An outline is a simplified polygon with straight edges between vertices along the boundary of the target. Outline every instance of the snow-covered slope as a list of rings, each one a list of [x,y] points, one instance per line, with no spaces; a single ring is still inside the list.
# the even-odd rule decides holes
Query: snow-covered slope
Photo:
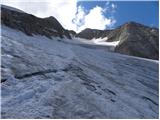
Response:
[[[108,50],[113,52],[115,48],[118,44],[120,41],[108,42],[106,42],[107,37],[103,38],[94,38],[91,40],[83,39],[85,38],[74,37],[74,41],[72,42],[77,42],[75,43],[80,42],[79,44],[83,43],[83,44],[87,45],[91,45],[94,46],[94,45],[98,47],[98,46],[101,47],[108,48]]]
[[[43,36],[28,36],[21,32],[2,26],[2,73],[1,90],[2,96],[1,100],[2,114],[2,118],[117,118],[158,118],[159,111],[158,110],[159,103],[158,98],[159,97],[158,90],[158,66],[159,62],[154,60],[144,59],[136,57],[132,57],[115,53],[109,52],[105,49],[103,47],[95,46],[76,43],[73,44],[66,39],[53,38],[53,40],[47,38]]]

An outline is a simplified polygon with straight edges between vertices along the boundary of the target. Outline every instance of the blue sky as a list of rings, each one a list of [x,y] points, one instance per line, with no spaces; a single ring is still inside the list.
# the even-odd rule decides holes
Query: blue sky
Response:
[[[150,26],[158,27],[159,25],[159,19],[158,15],[159,15],[158,11],[159,8],[158,1],[110,1],[110,4],[114,4],[116,5],[116,9],[112,16],[113,16],[116,21],[116,22],[113,27],[116,27],[129,21],[133,21],[144,24]],[[80,5],[84,7],[84,9],[89,10],[94,8],[95,6],[99,6],[105,9],[107,1],[91,1],[93,2],[81,1],[83,2],[78,2],[78,5]],[[111,16],[109,15],[111,14],[106,12],[103,14],[107,17]]]

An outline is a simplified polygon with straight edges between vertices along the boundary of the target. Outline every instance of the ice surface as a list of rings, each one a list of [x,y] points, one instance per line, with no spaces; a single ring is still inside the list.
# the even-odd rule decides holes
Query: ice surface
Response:
[[[89,44],[74,39],[72,40],[56,38],[50,39],[43,36],[38,36],[30,37],[21,32],[9,28],[5,26],[2,26],[2,77],[1,86],[2,96],[1,101],[2,113],[2,118],[58,118],[116,118],[114,119],[123,118],[158,118],[159,113],[158,110],[159,103],[158,84],[159,83],[158,76],[158,67],[159,63],[158,61],[123,55],[111,52],[107,48],[107,46],[103,47],[97,45]]]

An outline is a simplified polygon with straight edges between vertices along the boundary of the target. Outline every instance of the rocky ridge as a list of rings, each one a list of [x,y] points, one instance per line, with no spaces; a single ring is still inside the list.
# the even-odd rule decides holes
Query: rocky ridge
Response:
[[[68,31],[64,29],[60,23],[53,17],[51,16],[52,17],[43,18],[39,18],[33,15],[23,12],[16,10],[15,9],[10,7],[8,10],[8,6],[2,5],[1,8],[1,20],[2,24],[3,24],[14,29],[20,30],[21,31],[30,36],[35,35],[43,35],[49,38],[55,37],[59,37],[62,38],[66,37],[70,39],[71,39],[71,37]]]
[[[129,22],[115,29],[111,30],[100,30],[90,29],[86,29],[77,34],[76,37],[78,37],[88,39],[90,40],[94,38],[105,38],[107,42],[120,41],[118,45],[115,48],[115,52],[116,52],[129,55],[141,57],[152,59],[159,59],[159,31],[157,28],[153,28],[134,22]]]

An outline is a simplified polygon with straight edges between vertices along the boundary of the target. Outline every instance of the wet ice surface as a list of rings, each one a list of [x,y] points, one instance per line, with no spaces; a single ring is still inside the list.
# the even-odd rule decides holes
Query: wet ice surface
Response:
[[[158,97],[158,82],[159,84],[158,75],[158,61],[128,56],[110,52],[105,49],[98,47],[94,47],[76,44],[66,43],[64,39],[54,38],[51,40],[42,36],[29,37],[22,33],[6,27],[2,25],[2,71],[1,90],[2,96],[1,100],[2,114],[2,118],[158,118],[158,108],[159,104]]]

